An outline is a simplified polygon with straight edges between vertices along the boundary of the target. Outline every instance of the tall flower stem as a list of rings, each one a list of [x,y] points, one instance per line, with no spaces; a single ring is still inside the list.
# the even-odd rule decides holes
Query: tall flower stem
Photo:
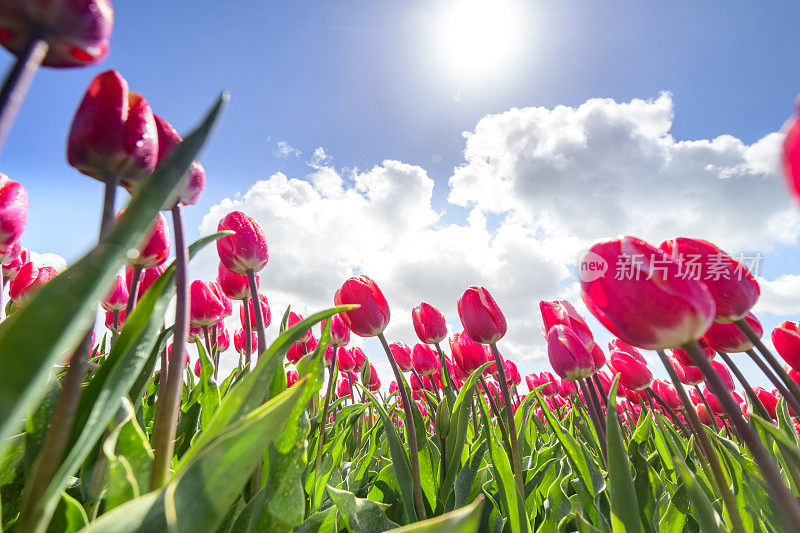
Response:
[[[800,505],[784,482],[778,469],[756,434],[744,418],[739,407],[695,341],[691,341],[683,346],[703,375],[707,384],[718,398],[740,436],[751,452],[755,461],[758,465],[766,483],[767,490],[771,492],[782,512],[790,529],[794,531],[800,531]]]
[[[252,301],[256,325],[256,330],[258,338],[258,355],[260,356],[266,349],[266,338],[264,320],[261,304],[258,294],[258,287],[255,277],[255,273],[253,269],[248,269],[247,274],[249,282]]]
[[[589,399],[592,403],[597,414],[598,420],[602,429],[604,434],[607,432],[605,421],[605,413],[602,406],[601,406],[597,391],[596,391],[592,381],[592,377],[585,379],[585,383],[589,394]]]
[[[486,394],[491,410],[498,423],[502,437],[509,450],[510,450],[510,442],[508,434],[502,414],[496,402],[493,393],[492,395],[482,374],[479,377],[479,381]]]
[[[714,479],[728,513],[731,530],[737,533],[744,533],[745,529],[734,497],[724,474],[718,457],[698,416],[696,411],[675,370],[663,350],[656,350],[674,386],[683,405],[684,410],[706,460],[712,471]],[[707,462],[700,460],[702,466]]]
[[[603,457],[604,460],[607,460],[606,439],[605,430],[599,420],[599,416],[595,404],[590,398],[590,393],[585,379],[580,379],[578,382],[586,401],[584,402],[588,408],[589,415],[595,428]]]
[[[800,412],[797,409],[800,405],[781,380],[775,375],[754,350],[752,349],[745,351],[767,377],[772,384],[786,400],[792,410],[796,413]],[[771,417],[767,416],[767,420]]]
[[[411,403],[411,399],[401,372],[393,356],[383,333],[379,333],[378,337],[383,347],[391,366],[402,398],[405,415],[405,424],[407,439],[409,447],[410,462],[414,496],[415,507],[418,520],[425,520],[427,517],[422,493],[420,472],[419,465],[419,455],[415,425]]]
[[[495,343],[491,343],[491,348],[499,377],[501,393],[502,393],[505,405],[505,411],[508,428],[511,451],[511,458],[512,468],[520,496],[524,497],[524,490],[520,456],[515,425],[513,409],[503,363]]]
[[[712,410],[705,396],[702,392],[697,383],[694,388],[702,402],[713,422],[716,415]]]
[[[768,420],[770,417],[766,409],[755,393],[748,381],[730,356],[730,355],[725,352],[717,351],[720,356],[736,377],[744,389],[747,397],[750,403],[758,413],[759,415]]]
[[[138,299],[138,295],[142,272],[142,265],[134,265],[133,269],[129,293],[129,297],[126,306],[126,319],[136,305]]]
[[[454,388],[447,368],[445,356],[441,348],[440,343],[436,342],[435,345],[440,361],[443,384],[444,384],[446,394],[449,402],[454,403],[455,397]]]
[[[315,461],[315,472],[319,472],[320,470],[324,439],[330,401],[336,374],[336,366],[337,362],[336,358],[338,349],[334,344],[332,360],[329,370],[329,380],[320,422],[317,455]]]
[[[172,208],[172,214],[175,237],[175,254],[176,310],[173,343],[175,347],[170,355],[166,370],[166,383],[163,397],[158,400],[153,430],[154,461],[151,476],[151,490],[160,488],[166,483],[173,454],[177,420],[180,408],[181,385],[185,362],[183,355],[183,348],[186,343],[189,324],[189,314],[188,253],[183,225],[182,210],[180,204]]]
[[[214,365],[214,369],[213,376],[216,381],[218,373],[216,363],[214,359],[214,355],[212,351],[212,345],[210,339],[209,331],[207,326],[203,326],[202,329],[203,331],[205,348],[208,356]]]
[[[687,437],[691,435],[691,432],[677,414],[661,396],[650,387],[644,390],[650,396],[655,399],[668,414],[669,416],[678,426]]]
[[[249,298],[244,298],[243,300],[245,324],[244,327],[245,340],[244,338],[245,358],[245,364],[250,372],[250,368],[252,349],[251,326],[249,308]]]
[[[744,319],[734,322],[754,345],[758,350],[779,378],[784,382],[785,386],[797,402],[800,402],[800,387],[787,373],[780,364],[776,358],[755,333]],[[797,413],[800,411],[794,411]]]
[[[603,406],[606,411],[608,408],[607,396],[604,390],[601,382],[598,376],[597,371],[591,378],[594,384],[594,388],[596,389],[598,395],[602,400]]]
[[[0,90],[0,150],[1,150],[15,120],[24,99],[35,75],[46,55],[49,47],[45,39],[46,35],[42,29],[32,35],[29,41],[17,58],[13,66],[7,75]]]

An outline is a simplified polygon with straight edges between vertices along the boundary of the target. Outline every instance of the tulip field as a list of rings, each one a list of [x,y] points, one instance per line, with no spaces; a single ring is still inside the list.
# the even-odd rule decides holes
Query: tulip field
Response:
[[[572,301],[540,301],[540,320],[548,357],[548,370],[522,376],[513,359],[502,356],[508,323],[490,287],[471,286],[452,296],[459,318],[455,331],[436,307],[422,301],[410,314],[418,342],[411,347],[384,334],[392,318],[392,304],[367,274],[343,279],[328,308],[303,316],[291,309],[272,309],[260,279],[270,275],[271,231],[242,211],[231,211],[219,220],[217,232],[187,243],[183,212],[197,202],[207,181],[200,154],[223,115],[229,97],[224,93],[184,138],[116,70],[109,70],[89,79],[65,142],[67,162],[79,172],[102,183],[105,197],[86,200],[100,215],[96,246],[62,272],[35,262],[24,244],[30,199],[22,177],[0,176],[0,527],[11,532],[243,531],[352,532],[404,531],[493,532],[800,532],[800,351],[800,322],[784,322],[768,333],[751,310],[761,296],[758,282],[744,265],[710,242],[685,236],[653,244],[636,237],[598,238],[578,264],[582,302],[614,338],[608,345],[599,341]],[[110,0],[38,2],[0,1],[0,44],[17,58],[0,91],[0,151],[37,69],[91,66],[106,57],[114,17]],[[783,143],[784,171],[789,186],[800,198],[800,121],[792,119]],[[216,249],[219,265],[215,280],[195,279],[191,260],[204,248]],[[384,383],[366,353],[386,355],[393,379]],[[760,368],[758,377],[739,368],[745,359]]]

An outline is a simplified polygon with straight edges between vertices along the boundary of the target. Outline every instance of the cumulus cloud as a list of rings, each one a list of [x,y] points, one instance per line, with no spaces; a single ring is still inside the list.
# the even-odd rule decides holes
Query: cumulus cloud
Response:
[[[506,355],[525,361],[544,355],[538,301],[562,297],[579,299],[574,273],[578,253],[593,240],[621,233],[637,234],[653,242],[679,234],[706,238],[731,251],[797,242],[800,220],[783,189],[776,166],[781,136],[774,132],[749,145],[728,134],[713,139],[677,140],[670,134],[675,106],[666,92],[655,99],[620,103],[606,99],[592,99],[577,107],[529,107],[484,117],[465,137],[464,163],[454,169],[446,190],[434,196],[434,181],[422,167],[388,159],[368,170],[337,169],[322,148],[315,150],[308,175],[296,179],[279,172],[259,181],[242,195],[213,205],[200,226],[203,233],[215,232],[218,221],[231,210],[241,210],[256,219],[266,232],[271,252],[270,262],[261,275],[262,287],[278,317],[289,304],[303,313],[331,305],[333,294],[345,278],[363,272],[377,281],[393,308],[387,338],[414,343],[409,310],[423,300],[442,309],[453,332],[460,327],[454,303],[466,287],[476,284],[488,287],[507,316],[510,331],[500,347]],[[781,296],[789,289],[795,294],[800,278],[793,277],[766,283],[764,300],[770,309],[788,309],[791,304]],[[208,279],[216,276],[216,256],[208,250],[197,260],[201,273]],[[383,382],[391,379],[376,343],[359,341],[378,362]],[[463,219],[447,211],[457,205],[468,209]]]
[[[288,144],[286,141],[279,141],[275,149],[275,155],[281,159],[285,159],[289,157],[299,157],[301,154],[300,150],[297,149]]]
[[[37,267],[46,266],[53,267],[56,271],[61,272],[66,269],[67,263],[66,258],[54,253],[39,253],[29,250],[31,260]]]
[[[754,311],[757,313],[770,313],[781,316],[793,315],[796,316],[800,315],[800,300],[797,295],[800,295],[800,275],[790,274],[784,274],[773,280],[767,280],[762,278],[758,280],[761,290],[761,295]]]

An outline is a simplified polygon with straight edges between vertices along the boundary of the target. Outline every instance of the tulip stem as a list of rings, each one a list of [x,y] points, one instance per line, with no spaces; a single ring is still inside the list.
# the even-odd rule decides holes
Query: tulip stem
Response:
[[[670,378],[683,405],[685,413],[702,452],[711,468],[716,484],[728,513],[731,529],[736,533],[744,533],[745,529],[734,497],[724,474],[718,457],[712,445],[695,409],[674,368],[668,359],[666,353],[662,350],[656,350]],[[705,467],[706,463],[700,458],[700,464]],[[704,355],[703,360],[707,362]]]
[[[506,418],[508,423],[508,429],[511,451],[512,467],[520,497],[524,498],[525,493],[524,491],[522,470],[513,410],[503,363],[495,342],[490,344],[500,379],[500,388],[504,398]]]
[[[104,189],[104,199],[101,217],[100,232],[100,241],[104,238],[112,228],[114,224],[115,211],[116,195],[119,179],[114,176],[106,179]]]
[[[597,412],[596,407],[590,396],[589,387],[587,387],[586,379],[579,379],[578,382],[586,401],[584,402],[588,408],[589,415],[595,428],[603,457],[604,461],[607,461],[606,438],[605,431],[599,420],[599,415]]]
[[[129,291],[129,297],[126,306],[126,320],[137,303],[139,288],[142,272],[142,265],[134,265],[132,274],[131,285]]]
[[[427,517],[422,493],[420,472],[419,465],[419,455],[415,425],[411,403],[411,399],[401,372],[400,371],[383,333],[381,332],[378,336],[390,363],[401,395],[405,417],[405,426],[408,444],[415,505],[417,520],[425,520]]]
[[[678,425],[687,437],[691,435],[690,431],[672,408],[651,386],[644,390],[650,396],[656,400],[668,414],[671,419]]]
[[[767,377],[780,394],[786,399],[787,403],[795,413],[800,413],[800,403],[787,389],[784,384],[758,356],[758,355],[754,350],[750,349],[750,350],[745,351]],[[771,419],[771,416],[767,415],[766,420]]]
[[[202,326],[203,333],[204,337],[205,348],[208,354],[208,356],[214,366],[213,379],[217,380],[218,375],[218,371],[213,352],[212,351],[212,345],[210,340],[209,331],[207,326]]]
[[[47,53],[49,46],[45,38],[47,33],[41,29],[34,32],[26,46],[20,53],[12,68],[7,75],[0,90],[0,152],[18,114],[20,108],[36,73]]]
[[[160,488],[166,483],[173,454],[177,420],[180,408],[181,387],[185,361],[184,352],[189,325],[188,254],[183,226],[182,209],[178,203],[172,210],[172,214],[175,237],[175,260],[176,306],[175,322],[173,334],[173,349],[166,369],[162,368],[161,380],[166,378],[164,394],[158,401],[153,429],[153,440],[154,458],[151,476],[151,491]]]
[[[744,319],[734,322],[755,346],[779,378],[784,382],[785,386],[800,406],[800,387],[788,374],[783,368],[772,353],[763,343],[759,337]],[[796,413],[800,414],[796,409]]]
[[[510,445],[509,438],[503,418],[498,406],[497,405],[494,396],[490,391],[482,374],[479,378],[480,383],[486,394],[492,412],[498,423],[504,442],[510,452]]]
[[[772,494],[782,511],[791,530],[800,532],[800,506],[784,482],[774,462],[754,431],[744,418],[738,405],[695,341],[691,341],[683,346],[703,375],[707,384],[721,403],[737,431],[751,452],[755,461],[760,468],[767,488]]]
[[[698,395],[712,420],[712,423],[715,423],[716,414],[712,410],[705,396],[700,389],[698,384],[696,384],[693,386]],[[716,428],[717,431],[720,428]]]
[[[720,356],[736,377],[744,389],[750,403],[762,418],[769,420],[771,417],[745,377],[727,352],[717,351]]]
[[[34,531],[41,521],[46,519],[42,505],[41,498],[47,488],[61,463],[76,413],[81,391],[81,386],[87,366],[87,359],[91,341],[91,329],[83,338],[71,357],[50,421],[50,425],[41,448],[33,474],[25,490],[26,495],[19,521],[16,530],[21,532]]]
[[[446,364],[446,359],[438,341],[435,345],[440,361],[443,384],[445,388],[445,393],[450,403],[453,404],[455,400],[454,388],[452,384]]]
[[[602,399],[603,407],[607,412],[608,406],[607,394],[605,392],[597,373],[592,375],[592,380],[598,396]]]
[[[266,349],[266,340],[264,320],[261,303],[258,293],[258,287],[255,277],[255,273],[253,269],[248,269],[247,273],[253,305],[254,315],[256,323],[256,328],[258,339],[258,356],[261,356]]]
[[[329,367],[329,377],[327,390],[319,426],[319,433],[317,450],[317,454],[315,460],[315,475],[320,472],[321,460],[322,456],[326,424],[328,415],[329,405],[336,373],[336,363],[337,347],[334,345],[331,365]]]
[[[243,299],[245,324],[244,325],[244,332],[245,364],[250,372],[250,370],[252,348],[251,327],[249,309],[249,298],[247,297]]]
[[[591,401],[596,412],[599,423],[604,435],[607,433],[607,428],[605,422],[605,414],[601,406],[598,398],[597,393],[593,385],[591,378],[586,378],[585,381],[586,387],[589,393],[590,402]]]

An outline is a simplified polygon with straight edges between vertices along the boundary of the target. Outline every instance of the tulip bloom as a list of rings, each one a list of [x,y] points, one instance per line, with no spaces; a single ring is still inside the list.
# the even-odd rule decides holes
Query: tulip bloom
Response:
[[[297,370],[291,369],[286,372],[287,388],[291,388],[299,379],[299,375]]]
[[[199,162],[194,161],[171,198],[166,201],[163,210],[169,210],[178,203],[185,205],[195,205],[205,187],[206,177],[204,169]],[[158,139],[158,163],[165,161],[176,147],[181,143],[182,139],[172,125],[159,116],[154,116]]]
[[[382,333],[388,324],[390,317],[390,312],[388,303],[376,283],[367,276],[361,275],[346,280],[340,289],[336,291],[334,298],[335,305],[357,304],[361,307],[340,314],[342,319],[352,332],[362,337],[376,336]]]
[[[351,350],[351,354],[353,357],[355,365],[353,370],[356,372],[361,372],[367,360],[366,356],[362,349],[358,347],[353,347]]]
[[[19,183],[10,179],[0,172],[0,253],[5,254],[18,242],[27,225],[28,215],[28,196],[24,187]]]
[[[465,291],[459,299],[457,305],[459,316],[465,331],[473,341],[483,344],[494,344],[505,335],[507,328],[506,320],[498,305],[486,289],[482,287],[472,286]]]
[[[779,399],[777,394],[768,391],[761,387],[755,387],[754,392],[766,409],[768,413],[773,420],[777,420],[777,404]]]
[[[218,265],[218,275],[216,280],[222,289],[226,296],[232,300],[243,300],[251,296],[250,292],[249,281],[246,275],[237,274],[229,270],[221,263]],[[255,274],[256,286],[259,282],[259,276]]]
[[[340,316],[338,314],[331,317],[330,336],[330,344],[337,346],[346,346],[350,340],[350,330]],[[321,331],[324,329],[327,319],[321,322]]]
[[[344,348],[340,348],[337,357],[338,370],[342,372],[348,373],[353,371],[355,367],[356,362],[351,350]]]
[[[735,384],[732,376],[729,370],[726,366],[722,364],[717,361],[711,361],[711,365],[714,371],[716,372],[723,384],[729,392],[733,392],[735,389]]]
[[[487,347],[472,340],[466,332],[459,332],[452,335],[449,342],[456,365],[462,369],[465,373],[470,374],[480,367],[480,366],[489,361],[490,357]]]
[[[541,391],[543,395],[550,397],[558,394],[558,386],[557,381],[550,372],[543,372],[539,374],[534,373],[526,376],[526,383],[531,392],[536,388],[543,386]]]
[[[148,269],[156,267],[164,263],[169,256],[170,252],[170,234],[166,218],[162,213],[159,213],[144,240],[138,248],[138,253],[135,257],[127,257],[126,262],[129,266],[137,266],[143,269]],[[125,211],[124,207],[115,217],[119,219]]]
[[[287,330],[291,328],[298,323],[305,319],[303,316],[290,310],[287,320]],[[298,342],[304,343],[309,341],[312,337],[312,333],[311,329],[308,329],[301,338]]]
[[[734,324],[714,323],[708,330],[703,337],[706,342],[716,350],[728,353],[739,353],[753,348],[753,344],[741,330]],[[751,312],[745,317],[745,321],[756,334],[760,338],[763,334],[763,328],[757,318]]]
[[[427,344],[421,344],[419,343],[414,346],[412,353],[412,364],[415,371],[421,376],[425,377],[435,374],[439,369],[438,354],[430,348]]]
[[[558,324],[551,328],[547,335],[547,347],[549,361],[555,372],[564,379],[572,381],[590,376],[595,370],[593,360],[589,351],[576,333],[567,326]]]
[[[675,370],[681,383],[692,386],[697,385],[704,380],[703,375],[697,367],[685,365],[676,358],[674,357],[669,357],[670,362]]]
[[[796,370],[800,369],[800,322],[784,321],[772,331],[771,338],[775,349],[791,368]]]
[[[109,42],[113,26],[113,10],[110,0],[31,1],[27,0],[5,0],[0,5],[0,44],[14,54],[20,56],[33,38],[43,32],[39,38],[46,40],[48,47],[42,62],[44,66],[59,68],[87,66],[98,63],[106,57],[109,49]]]
[[[380,389],[381,383],[377,372],[372,364],[370,364],[370,374],[369,381],[367,387],[371,392],[375,392]]]
[[[293,364],[295,364],[302,359],[302,357],[306,354],[306,350],[304,344],[299,342],[297,343],[293,343],[287,351],[286,356],[287,361]]]
[[[190,287],[190,323],[191,327],[206,327],[216,325],[223,317],[225,306],[218,296],[212,289],[209,284],[199,280],[194,280]]]
[[[702,282],[708,289],[716,305],[716,323],[729,323],[744,318],[756,302],[760,294],[759,285],[746,267],[709,242],[703,240],[680,237],[662,242],[660,249],[682,264],[687,274]]]
[[[100,181],[119,180],[125,185],[130,185],[152,173],[158,161],[158,138],[154,116],[146,100],[140,94],[129,92],[126,80],[117,71],[107,71],[97,76],[90,85],[74,117],[69,135],[67,151],[69,164],[84,174]]]
[[[264,322],[264,326],[265,328],[269,326],[271,322],[271,312],[267,298],[264,294],[259,294],[259,300],[261,305],[262,315]],[[251,298],[246,301],[249,308],[250,328],[256,328],[256,321],[254,312],[253,299]],[[244,310],[244,302],[240,307],[240,320],[243,328],[246,328],[246,322]]]
[[[674,357],[679,360],[683,364],[689,366],[696,366],[693,360],[686,351],[680,348],[676,348],[671,351]],[[713,348],[709,347],[701,349],[702,352],[706,358],[710,363],[716,355],[716,352]]]
[[[404,343],[400,342],[396,342],[389,345],[390,351],[398,367],[400,368],[401,372],[409,372],[413,369],[411,348]]]
[[[31,261],[29,250],[22,248],[18,240],[16,245],[11,246],[9,257],[2,263],[2,273],[4,281],[12,281],[23,265]]]
[[[671,259],[665,254],[642,240],[632,237],[623,237],[619,239],[595,244],[584,256],[581,262],[581,278],[582,296],[590,311],[616,336],[634,346],[653,350],[679,347],[702,336],[714,320],[716,313],[713,297],[702,282],[683,278],[681,265]],[[616,268],[616,273],[609,272],[601,274],[596,271],[598,263],[605,265],[605,269]]]
[[[800,120],[796,115],[792,121],[784,140],[782,158],[784,174],[788,185],[790,189],[797,199],[800,199]]]
[[[20,270],[14,279],[9,285],[9,297],[17,308],[21,308],[28,303],[38,289],[58,275],[54,268],[47,266],[36,268],[33,263],[26,263]]]
[[[223,322],[221,321],[217,324],[216,339],[217,349],[219,353],[225,352],[229,349],[230,345],[230,335]]]
[[[118,275],[115,280],[109,292],[101,303],[102,306],[105,311],[122,311],[126,309],[129,295],[127,287],[122,276]]]
[[[666,380],[657,379],[653,381],[652,387],[656,394],[661,397],[668,406],[674,410],[683,410],[683,405],[679,395],[673,384]]]
[[[587,324],[570,302],[564,300],[544,301],[540,301],[540,310],[542,315],[543,325],[543,332],[546,337],[550,329],[557,324],[561,324],[570,327],[591,352],[595,344],[592,334]]]
[[[645,359],[637,351],[633,352],[612,350],[608,363],[610,368],[616,373],[620,375],[620,382],[628,389],[634,391],[639,391],[648,388],[652,384],[653,380],[652,372],[648,369]]]
[[[352,390],[351,385],[347,379],[343,379],[338,382],[337,388],[337,395],[341,398],[350,398]]]
[[[234,211],[225,216],[218,224],[218,231],[231,230],[236,233],[221,238],[216,241],[217,250],[222,264],[229,270],[238,274],[246,274],[248,270],[259,271],[265,267],[269,258],[268,249],[265,235],[260,226],[251,218],[239,211]]]
[[[104,324],[106,328],[110,330],[114,330],[114,311],[109,311],[105,313],[105,319]],[[124,309],[119,312],[117,322],[117,327],[120,328],[123,324],[126,316],[126,312]]]
[[[240,354],[244,353],[246,349],[245,342],[246,344],[246,335],[244,329],[238,329],[234,334],[234,347],[236,352]],[[252,351],[253,347],[255,347],[257,343],[257,335],[255,331],[251,331],[251,341],[250,346]]]
[[[437,309],[429,304],[423,302],[412,310],[412,322],[416,333],[421,342],[428,344],[435,344],[440,342],[446,337],[447,331],[445,320],[443,314]]]
[[[194,373],[197,378],[199,378],[201,374],[201,368],[202,370],[201,362],[200,358],[198,358],[194,366]]]
[[[508,385],[512,387],[516,387],[520,385],[522,380],[521,376],[515,363],[509,360],[506,360],[504,367],[506,377]]]

